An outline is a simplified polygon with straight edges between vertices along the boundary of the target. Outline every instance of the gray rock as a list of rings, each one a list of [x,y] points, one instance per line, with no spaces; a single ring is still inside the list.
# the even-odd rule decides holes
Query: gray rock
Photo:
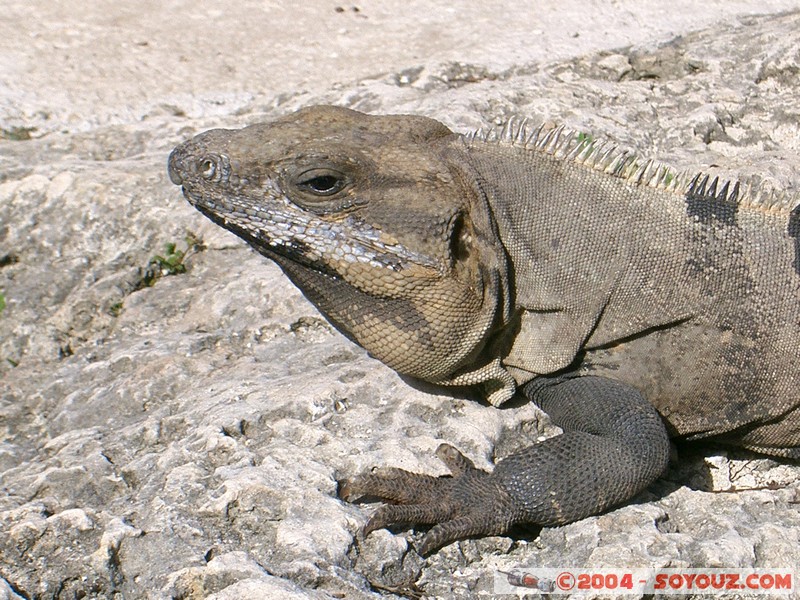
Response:
[[[717,165],[797,190],[800,167],[800,15],[793,14],[737,18],[673,39],[663,34],[630,48],[620,20],[616,40],[544,61],[532,54],[468,61],[444,55],[323,91],[278,96],[257,91],[208,112],[196,108],[190,95],[149,100],[170,107],[140,115],[109,111],[79,126],[60,114],[60,126],[22,120],[45,134],[35,139],[0,142],[0,286],[6,302],[0,321],[0,598],[264,598],[493,597],[496,572],[523,568],[790,567],[800,563],[799,466],[724,449],[686,449],[668,475],[629,505],[561,528],[519,530],[514,536],[462,541],[422,560],[413,550],[417,532],[379,530],[365,539],[358,534],[372,507],[339,502],[336,480],[377,464],[445,475],[433,452],[442,440],[454,444],[485,468],[532,440],[556,431],[536,408],[523,403],[503,410],[404,380],[336,333],[283,277],[279,270],[189,208],[166,178],[165,159],[172,146],[199,130],[220,124],[235,126],[275,116],[307,103],[333,102],[361,109],[428,114],[462,130],[495,124],[515,113],[562,123],[688,169]],[[187,257],[182,275],[149,261],[171,242],[184,250],[188,231],[206,246]],[[148,271],[164,274],[148,287]]]

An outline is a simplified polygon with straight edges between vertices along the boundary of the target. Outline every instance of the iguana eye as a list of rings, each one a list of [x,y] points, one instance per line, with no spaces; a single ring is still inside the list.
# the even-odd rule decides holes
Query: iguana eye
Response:
[[[297,182],[297,186],[303,190],[319,196],[328,196],[333,195],[345,188],[346,180],[344,176],[328,169],[316,169],[304,173],[300,176]]]

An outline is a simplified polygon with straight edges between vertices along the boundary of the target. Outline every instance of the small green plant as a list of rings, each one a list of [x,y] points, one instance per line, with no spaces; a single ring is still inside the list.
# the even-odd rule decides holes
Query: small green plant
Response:
[[[108,310],[109,314],[113,317],[117,317],[121,314],[123,307],[123,302],[119,301],[111,305]]]
[[[172,242],[164,245],[165,251],[163,255],[156,255],[151,258],[144,273],[142,280],[143,287],[151,287],[159,278],[167,276],[181,274],[186,272],[186,266],[185,262],[189,256],[205,249],[205,245],[194,233],[188,232],[184,238],[186,249],[178,249],[177,244]]]

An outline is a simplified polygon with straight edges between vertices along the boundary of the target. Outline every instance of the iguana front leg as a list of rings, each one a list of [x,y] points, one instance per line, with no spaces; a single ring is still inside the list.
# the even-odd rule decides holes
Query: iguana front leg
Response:
[[[365,526],[365,534],[388,525],[412,523],[435,525],[422,540],[418,552],[425,554],[445,544],[468,536],[504,534],[515,523],[561,525],[598,513],[630,498],[645,488],[665,471],[669,456],[669,440],[664,424],[656,411],[636,389],[606,378],[588,376],[552,379],[539,378],[526,385],[523,392],[547,413],[565,433],[529,447],[499,462],[492,474],[475,468],[472,462],[451,446],[443,444],[436,453],[452,471],[452,477],[434,477],[396,469],[384,469],[365,473],[343,484],[340,495],[348,501],[364,496],[376,497],[391,503],[380,508]]]

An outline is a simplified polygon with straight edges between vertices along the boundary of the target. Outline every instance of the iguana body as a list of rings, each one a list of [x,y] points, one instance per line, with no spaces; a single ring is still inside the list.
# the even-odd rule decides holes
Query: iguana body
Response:
[[[517,522],[560,524],[599,512],[633,496],[664,472],[669,452],[668,436],[690,439],[711,437],[777,455],[800,457],[800,200],[773,194],[754,194],[699,177],[691,179],[561,131],[527,134],[525,127],[510,127],[497,135],[462,137],[432,119],[407,116],[369,116],[341,108],[313,107],[275,121],[234,131],[211,130],[178,147],[170,156],[170,175],[195,207],[272,259],[342,332],[399,372],[438,384],[480,386],[488,400],[498,406],[518,389],[544,409],[565,432],[499,462],[491,475],[478,470],[452,447],[442,445],[439,454],[453,472],[453,478],[437,478],[390,469],[360,476],[345,485],[343,496],[373,495],[399,504],[383,506],[366,526],[368,531],[397,521],[435,524],[422,543],[421,552],[466,535],[501,533]]]

